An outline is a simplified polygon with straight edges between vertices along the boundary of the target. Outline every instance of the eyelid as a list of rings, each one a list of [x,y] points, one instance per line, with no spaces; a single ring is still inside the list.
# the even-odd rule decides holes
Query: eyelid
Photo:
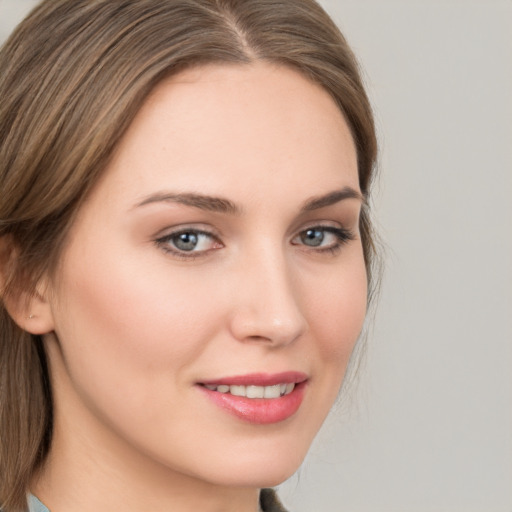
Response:
[[[181,223],[173,225],[168,225],[164,228],[159,230],[153,237],[155,239],[164,238],[176,234],[183,232],[189,231],[194,232],[205,234],[213,237],[220,238],[222,236],[219,230],[210,225],[203,222],[191,222],[187,223]]]
[[[349,223],[343,223],[338,221],[332,220],[314,220],[303,225],[299,229],[295,229],[293,237],[294,238],[299,234],[311,229],[317,229],[327,231],[332,233],[339,232],[343,232],[355,236],[358,231],[359,225],[353,226],[351,222]]]

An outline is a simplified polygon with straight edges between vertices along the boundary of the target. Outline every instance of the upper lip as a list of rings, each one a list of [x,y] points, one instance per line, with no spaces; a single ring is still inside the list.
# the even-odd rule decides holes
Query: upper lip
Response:
[[[247,386],[251,385],[258,386],[271,386],[286,383],[299,383],[304,381],[308,378],[306,374],[302,372],[292,371],[271,374],[265,373],[255,373],[243,375],[224,377],[216,379],[201,381],[200,383],[204,385],[243,385]]]

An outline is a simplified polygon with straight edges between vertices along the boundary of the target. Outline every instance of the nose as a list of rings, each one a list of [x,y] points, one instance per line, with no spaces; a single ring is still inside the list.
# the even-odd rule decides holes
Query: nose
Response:
[[[283,254],[278,251],[268,251],[264,253],[260,251],[258,255],[243,263],[237,275],[234,292],[233,301],[234,305],[230,325],[232,335],[240,341],[258,341],[265,342],[277,347],[289,344],[299,338],[307,329],[307,323],[303,311],[298,276],[294,276]]]

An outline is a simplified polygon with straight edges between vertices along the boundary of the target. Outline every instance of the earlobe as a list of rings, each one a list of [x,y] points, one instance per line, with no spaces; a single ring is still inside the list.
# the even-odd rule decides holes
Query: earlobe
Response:
[[[25,298],[24,302],[26,303],[26,309],[22,310],[23,319],[15,319],[19,326],[28,332],[35,335],[41,335],[46,334],[54,330],[53,316],[50,304],[45,295],[43,295],[37,290],[32,296]]]
[[[37,291],[31,295],[23,291],[14,296],[4,297],[4,304],[9,314],[19,327],[28,332],[35,335],[41,335],[49,333],[54,330],[53,317],[50,304],[46,298]]]

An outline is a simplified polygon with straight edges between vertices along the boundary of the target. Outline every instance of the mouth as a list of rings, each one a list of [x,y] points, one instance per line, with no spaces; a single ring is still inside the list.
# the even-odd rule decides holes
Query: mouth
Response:
[[[300,372],[286,372],[272,375],[264,374],[255,374],[242,376],[223,378],[216,381],[209,381],[198,383],[198,387],[212,402],[223,410],[246,422],[257,424],[269,424],[281,422],[289,418],[295,414],[302,403],[307,382],[307,376]]]

